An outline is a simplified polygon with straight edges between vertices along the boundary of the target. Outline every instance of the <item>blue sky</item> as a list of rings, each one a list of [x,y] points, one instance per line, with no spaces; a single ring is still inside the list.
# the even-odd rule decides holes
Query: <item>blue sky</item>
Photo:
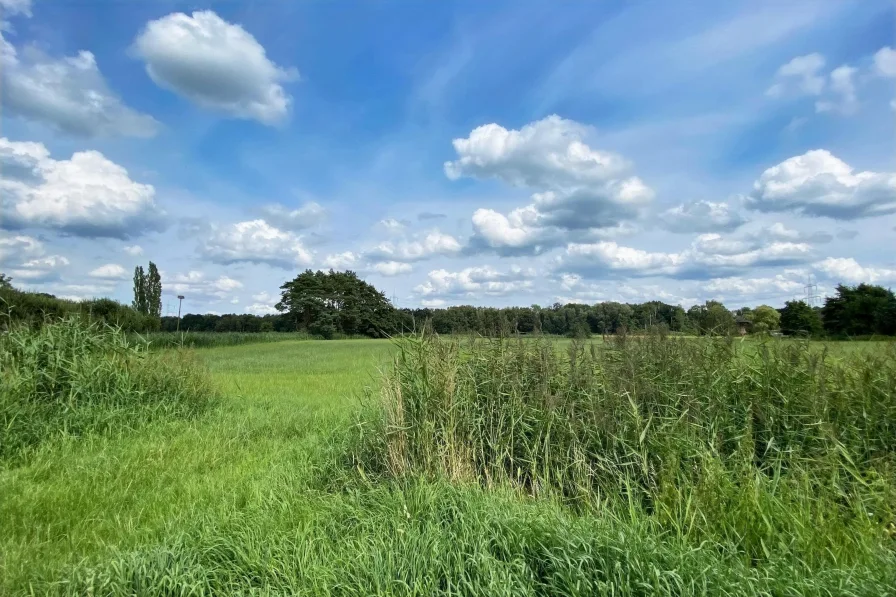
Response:
[[[301,2],[162,2],[2,0],[0,150],[0,268],[23,287],[69,297],[110,296],[129,302],[133,267],[153,259],[162,270],[166,313],[182,292],[187,312],[272,312],[280,284],[307,268],[354,269],[402,306],[663,300],[684,305],[720,298],[730,306],[781,303],[803,294],[808,275],[827,293],[838,283],[896,284],[896,59],[893,4],[887,0],[752,2]]]

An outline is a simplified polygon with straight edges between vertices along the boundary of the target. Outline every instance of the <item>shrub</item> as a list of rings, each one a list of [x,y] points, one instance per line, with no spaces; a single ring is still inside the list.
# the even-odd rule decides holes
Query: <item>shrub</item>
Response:
[[[21,456],[30,449],[58,435],[81,435],[89,433],[127,430],[161,417],[190,417],[201,411],[213,397],[214,393],[205,372],[187,353],[149,354],[144,343],[132,342],[119,329],[73,316],[34,329],[15,323],[0,339],[0,431],[0,461]]]

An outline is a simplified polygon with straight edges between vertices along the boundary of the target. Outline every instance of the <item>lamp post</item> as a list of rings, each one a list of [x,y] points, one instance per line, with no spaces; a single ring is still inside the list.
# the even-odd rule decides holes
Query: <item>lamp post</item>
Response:
[[[179,327],[181,316],[181,309],[182,301],[185,297],[182,295],[176,295],[179,300],[178,313],[177,328],[177,332],[179,332]]]

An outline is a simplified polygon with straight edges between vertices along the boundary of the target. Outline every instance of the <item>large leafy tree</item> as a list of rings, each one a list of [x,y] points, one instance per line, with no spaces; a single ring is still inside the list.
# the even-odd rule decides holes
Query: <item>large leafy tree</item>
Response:
[[[12,288],[12,278],[0,272],[0,288]]]
[[[360,334],[377,337],[393,331],[396,319],[395,309],[382,292],[359,278],[354,272],[318,271],[307,270],[281,286],[281,300],[276,304],[277,309],[288,314],[294,321],[297,329],[304,329],[324,337],[329,337],[338,332],[349,335]]]
[[[896,295],[890,290],[880,286],[864,284],[853,287],[838,284],[836,296],[827,298],[822,313],[825,331],[833,335],[869,335],[876,334],[891,335],[896,334]]]
[[[705,305],[695,305],[690,308],[687,313],[688,318],[697,328],[702,334],[709,335],[725,335],[733,333],[735,329],[735,317],[723,304],[717,301],[706,301]]]
[[[781,314],[773,307],[766,305],[760,305],[750,312],[750,316],[752,323],[752,330],[757,333],[762,333],[780,329]]]
[[[821,317],[818,311],[803,301],[787,301],[781,312],[780,321],[781,330],[784,334],[793,335],[801,335],[818,336],[822,334],[823,329]]]

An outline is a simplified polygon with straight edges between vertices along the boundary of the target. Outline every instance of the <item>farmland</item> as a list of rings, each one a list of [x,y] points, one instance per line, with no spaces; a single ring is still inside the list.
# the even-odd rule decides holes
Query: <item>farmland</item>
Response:
[[[207,367],[214,395],[201,410],[135,419],[126,425],[77,434],[54,433],[0,470],[0,594],[302,594],[495,595],[886,594],[896,584],[896,483],[892,447],[896,438],[896,356],[888,343],[822,345],[788,341],[637,338],[603,342],[483,341],[471,347],[460,339],[388,340],[287,341],[205,348],[180,355]]]

